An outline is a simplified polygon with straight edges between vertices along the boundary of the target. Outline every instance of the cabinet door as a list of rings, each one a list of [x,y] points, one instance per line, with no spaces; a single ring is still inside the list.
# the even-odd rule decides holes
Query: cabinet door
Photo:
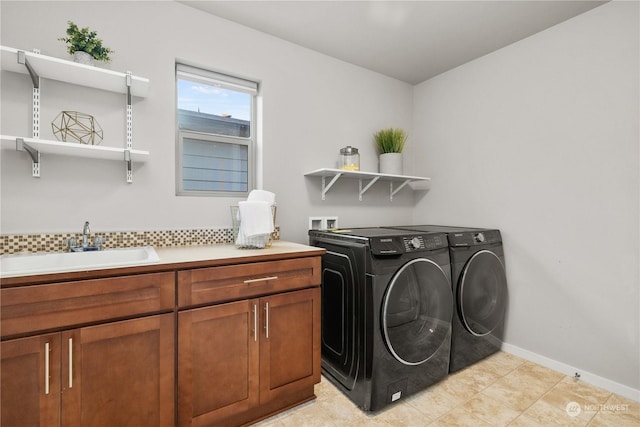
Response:
[[[60,367],[60,334],[51,334],[7,341],[0,343],[1,365],[0,393],[1,399],[1,415],[0,426],[5,427],[45,427],[56,426],[60,424],[60,396],[59,389]]]
[[[320,287],[265,297],[260,300],[264,313],[264,322],[260,346],[260,404],[262,404],[308,388],[313,396],[313,386],[320,381]]]
[[[236,302],[180,312],[178,318],[178,417],[180,426],[196,426],[217,424],[230,417],[247,411],[258,404],[258,371],[259,367],[258,300],[245,300]]]
[[[62,359],[61,367],[62,409],[62,425],[75,427],[104,426],[129,426],[133,427],[148,426],[173,426],[175,422],[174,375],[175,328],[173,314],[165,314],[83,328],[61,333]]]

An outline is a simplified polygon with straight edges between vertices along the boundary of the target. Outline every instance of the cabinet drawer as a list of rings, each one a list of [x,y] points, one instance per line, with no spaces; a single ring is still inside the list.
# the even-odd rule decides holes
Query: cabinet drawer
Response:
[[[0,289],[1,315],[1,333],[2,337],[18,335],[137,315],[171,310],[175,305],[175,284],[174,273],[170,272],[68,282]]]
[[[178,306],[183,307],[233,300],[291,290],[319,286],[321,281],[320,275],[321,257],[307,257],[287,260],[251,263],[229,266],[178,271]]]

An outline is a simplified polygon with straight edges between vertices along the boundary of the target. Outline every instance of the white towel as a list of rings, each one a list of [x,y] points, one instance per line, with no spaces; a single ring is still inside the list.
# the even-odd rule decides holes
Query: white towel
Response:
[[[273,216],[271,207],[266,201],[247,201],[243,202],[239,202],[239,206],[241,225],[247,238],[266,234],[273,232]]]
[[[251,247],[264,248],[268,242],[270,235],[274,229],[274,224],[271,204],[265,201],[243,201],[238,203],[240,223],[236,245],[240,247]]]
[[[271,206],[275,205],[275,194],[271,192],[264,190],[252,190],[248,196],[247,201],[265,201]]]

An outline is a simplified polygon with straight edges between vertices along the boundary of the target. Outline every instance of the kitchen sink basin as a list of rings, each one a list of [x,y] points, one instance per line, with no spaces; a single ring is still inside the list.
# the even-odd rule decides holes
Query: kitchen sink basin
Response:
[[[65,271],[76,271],[116,267],[132,266],[159,262],[159,257],[152,246],[115,249],[108,249],[100,251],[69,252],[4,255],[0,257],[0,277],[60,272]]]

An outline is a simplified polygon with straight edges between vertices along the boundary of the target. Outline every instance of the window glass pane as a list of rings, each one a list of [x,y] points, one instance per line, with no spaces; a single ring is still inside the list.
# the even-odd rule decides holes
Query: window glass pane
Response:
[[[210,84],[194,79],[187,79],[178,77],[178,124],[180,129],[230,136],[249,138],[251,134],[251,128],[252,94],[231,90],[218,85]]]
[[[248,192],[248,159],[249,147],[245,144],[224,143],[190,138],[183,138],[183,158],[182,167],[183,189],[187,191],[215,191]]]

